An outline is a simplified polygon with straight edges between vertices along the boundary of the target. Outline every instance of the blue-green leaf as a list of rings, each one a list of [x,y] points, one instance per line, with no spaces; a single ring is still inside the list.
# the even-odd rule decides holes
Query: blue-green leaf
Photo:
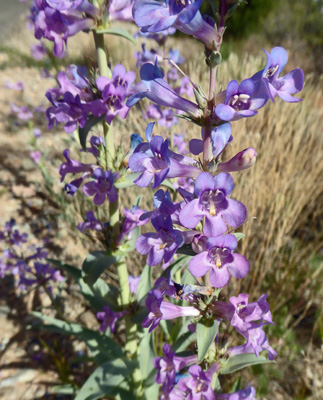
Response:
[[[259,355],[258,357],[254,354],[239,354],[229,358],[222,366],[219,373],[222,374],[229,374],[237,371],[248,366],[254,365],[261,364],[271,363],[272,361],[268,360],[266,357],[262,356]]]
[[[80,126],[78,131],[79,135],[79,140],[82,147],[85,152],[86,150],[86,141],[88,134],[93,126],[103,120],[104,116],[99,117],[89,116],[85,125],[82,129]]]
[[[151,277],[152,268],[150,266],[146,265],[143,270],[141,274],[139,284],[138,283],[137,298],[139,302],[151,289],[152,288]]]
[[[118,261],[118,257],[114,255],[110,255],[106,252],[102,251],[93,251],[88,254],[82,265],[82,269],[85,275],[84,281],[90,285],[93,285],[98,279],[103,272],[110,266],[114,264]]]
[[[84,384],[74,400],[94,400],[99,399],[105,396],[112,396],[118,394],[118,389],[127,378],[133,371],[137,367],[137,363],[132,361],[125,361],[125,359],[117,358],[118,359],[108,361],[99,366],[90,376]]]
[[[186,244],[181,247],[177,249],[176,254],[182,254],[191,256],[195,256],[196,254],[196,252],[194,252],[190,244]]]
[[[198,353],[198,361],[202,361],[207,353],[212,343],[213,343],[218,332],[218,322],[215,320],[205,320],[196,324],[196,330],[197,339]]]
[[[126,175],[123,176],[114,183],[114,186],[119,189],[121,189],[129,187],[135,185],[134,182],[139,176],[142,173],[138,172],[140,173],[133,173]]]
[[[242,238],[246,237],[244,236],[246,235],[241,232],[237,232],[233,233],[233,234],[237,239],[239,242]]]
[[[153,360],[156,355],[155,356],[154,343],[154,335],[150,333],[146,330],[140,342],[139,351],[140,352],[139,357],[139,364],[142,377],[143,380],[146,380],[150,374],[153,369],[154,371]]]
[[[101,332],[92,330],[78,324],[71,323],[54,318],[43,315],[37,312],[32,312],[33,315],[45,322],[45,324],[39,324],[32,327],[41,328],[58,333],[66,335],[73,335],[84,341],[91,351],[93,356],[98,363],[99,364],[107,360],[117,358],[123,356],[123,351],[121,346],[108,336],[101,333]]]
[[[108,29],[103,29],[95,31],[99,34],[109,34],[119,36],[124,38],[130,41],[134,44],[136,44],[136,40],[134,38],[129,32],[122,28],[106,28]]]
[[[46,259],[51,263],[58,267],[62,270],[67,272],[79,285],[82,293],[84,297],[91,305],[96,311],[101,311],[107,303],[105,296],[111,291],[108,285],[103,279],[98,279],[95,284],[91,286],[84,281],[84,273],[79,269],[71,265],[62,262],[58,260],[50,259]]]

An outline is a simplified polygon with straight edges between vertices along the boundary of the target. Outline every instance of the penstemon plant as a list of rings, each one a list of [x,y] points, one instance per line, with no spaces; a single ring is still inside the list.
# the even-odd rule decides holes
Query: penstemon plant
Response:
[[[251,168],[256,162],[256,150],[250,147],[242,150],[229,160],[225,159],[225,151],[233,139],[234,121],[255,116],[258,110],[278,97],[285,102],[300,102],[294,95],[302,90],[304,79],[302,69],[295,69],[283,76],[282,71],[287,61],[287,51],[281,47],[275,47],[269,52],[265,51],[267,62],[264,68],[240,83],[233,79],[222,92],[217,87],[217,69],[222,60],[220,52],[227,20],[243,0],[209,0],[216,21],[210,16],[202,16],[200,12],[202,1],[144,0],[34,0],[31,13],[36,38],[53,42],[53,56],[63,58],[68,38],[85,29],[93,35],[97,59],[96,67],[90,71],[72,64],[57,75],[59,87],[48,90],[46,95],[51,104],[46,113],[50,127],[62,123],[67,134],[78,130],[82,150],[92,154],[92,163],[86,164],[71,157],[69,148],[64,151],[65,162],[59,168],[62,183],[72,174],[65,186],[66,193],[72,196],[78,191],[92,199],[96,207],[109,207],[109,221],[98,220],[93,210],[86,210],[84,221],[78,224],[79,231],[94,230],[102,234],[105,251],[92,251],[85,259],[81,270],[56,260],[48,260],[76,280],[83,295],[95,311],[101,324],[99,332],[86,328],[60,317],[54,318],[35,313],[44,323],[66,334],[75,335],[87,343],[97,367],[77,393],[76,400],[105,398],[128,399],[167,399],[222,400],[255,399],[256,391],[250,384],[243,388],[236,383],[228,393],[222,393],[229,388],[225,376],[248,366],[272,362],[278,353],[269,345],[264,326],[273,323],[266,294],[249,302],[249,294],[241,293],[226,300],[221,293],[231,279],[243,279],[252,267],[246,257],[236,250],[243,235],[237,231],[247,219],[247,207],[231,197],[235,181],[230,173]],[[134,36],[156,41],[158,48],[149,50],[143,44],[142,51],[135,54],[140,71],[140,81],[135,84],[136,74],[120,64],[111,65],[103,35],[116,35],[134,41],[133,37],[122,28],[110,28],[111,20],[133,20],[141,31]],[[178,66],[185,61],[177,50],[167,49],[167,38],[177,30],[200,41],[209,75],[207,95],[202,88],[203,82],[193,82]],[[127,150],[116,141],[115,119],[126,120],[121,126],[128,133],[126,118],[132,107],[145,98],[152,102],[142,116],[154,120],[170,134],[165,138],[154,134],[154,122],[148,122],[144,138],[137,134],[129,135]],[[131,208],[124,207],[119,192],[135,185],[140,188],[151,187],[154,191],[151,211],[140,209],[141,193]],[[187,148],[184,135],[176,135],[169,129],[178,123],[179,117],[200,127],[201,137],[191,139]],[[127,260],[135,260],[134,250],[146,257],[146,264],[137,278],[129,275]],[[119,285],[107,283],[101,276],[111,266],[115,267]],[[125,327],[123,336],[115,336],[117,325]],[[94,126],[101,134],[88,137]],[[144,233],[139,232],[142,225],[147,225]]]

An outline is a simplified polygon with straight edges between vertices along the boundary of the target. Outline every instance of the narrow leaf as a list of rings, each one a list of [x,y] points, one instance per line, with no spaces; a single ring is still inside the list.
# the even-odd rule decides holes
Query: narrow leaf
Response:
[[[138,172],[140,173],[132,173],[128,175],[122,177],[114,183],[114,186],[119,189],[126,188],[135,185],[134,180],[136,180],[139,176],[142,173]]]
[[[114,395],[118,393],[118,388],[127,378],[138,365],[134,362],[126,362],[122,357],[114,360],[108,361],[98,367],[90,376],[84,384],[75,398],[75,400],[96,400],[108,395]]]
[[[111,291],[108,285],[103,279],[98,279],[94,285],[91,286],[83,280],[84,274],[81,270],[75,267],[68,264],[62,263],[61,261],[52,259],[46,259],[51,263],[58,267],[62,270],[67,272],[69,276],[73,278],[79,285],[82,293],[84,297],[91,305],[96,311],[101,311],[107,303],[105,296]]]
[[[216,336],[218,332],[218,322],[215,320],[205,320],[207,321],[199,322],[196,326],[197,343],[198,349],[198,360],[201,361],[203,360],[209,349],[209,348],[214,341]]]
[[[258,356],[258,357],[254,354],[239,354],[229,358],[220,370],[220,374],[229,374],[237,371],[248,366],[254,365],[261,364],[271,363],[272,361],[268,360],[266,357],[262,356]]]
[[[91,351],[93,356],[99,364],[107,360],[117,358],[123,356],[123,351],[121,346],[108,336],[101,333],[101,332],[92,330],[78,324],[71,323],[54,318],[43,315],[37,312],[33,312],[32,314],[46,323],[46,324],[39,325],[34,326],[39,329],[40,327],[49,331],[56,332],[65,335],[74,335],[85,342]]]
[[[120,36],[130,41],[134,44],[136,44],[136,40],[133,37],[129,32],[122,28],[106,28],[108,29],[97,30],[96,32],[99,34],[109,34],[113,35]]]
[[[88,134],[93,126],[97,124],[99,122],[103,120],[104,116],[99,117],[89,116],[85,125],[82,129],[80,126],[78,131],[79,135],[79,140],[82,147],[85,152],[86,150],[86,141]]]
[[[85,275],[84,281],[90,285],[93,285],[98,279],[103,272],[110,266],[114,264],[118,261],[117,257],[113,255],[110,255],[103,251],[93,251],[88,254],[82,265],[82,269]]]
[[[137,298],[139,302],[151,289],[152,288],[151,277],[152,268],[150,266],[146,265],[143,270],[141,274],[139,284],[138,283]]]
[[[186,244],[181,247],[177,249],[176,253],[178,254],[182,254],[191,256],[195,256],[196,254],[193,250],[190,244]]]
[[[155,356],[154,345],[154,335],[150,333],[149,334],[147,329],[140,343],[139,350],[140,351],[139,358],[139,364],[142,377],[143,380],[147,379],[151,372],[154,368],[153,364],[153,360]]]

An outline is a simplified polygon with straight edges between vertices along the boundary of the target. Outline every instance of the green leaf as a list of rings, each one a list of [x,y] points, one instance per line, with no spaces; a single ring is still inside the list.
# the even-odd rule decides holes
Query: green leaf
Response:
[[[154,382],[154,384],[145,389],[145,396],[146,400],[157,400],[159,392],[159,386],[158,384]]]
[[[218,332],[218,322],[215,320],[206,320],[201,322],[197,323],[196,328],[197,341],[198,351],[198,361],[202,361],[207,353],[212,343],[213,343]]]
[[[170,189],[174,192],[176,191],[176,190],[172,183],[167,179],[166,179],[160,184]]]
[[[84,274],[81,270],[75,267],[68,264],[62,263],[61,261],[52,259],[46,259],[51,263],[58,267],[62,270],[67,272],[79,285],[82,293],[84,297],[96,311],[101,311],[106,304],[107,306],[107,301],[104,297],[111,291],[108,285],[103,279],[98,279],[94,285],[91,286],[83,280]]]
[[[122,28],[106,28],[108,29],[97,30],[95,31],[99,34],[109,34],[113,35],[120,36],[130,41],[134,44],[136,44],[136,41],[133,37],[129,32]]]
[[[229,358],[222,366],[219,372],[221,374],[229,374],[237,371],[248,366],[254,365],[261,364],[271,363],[272,361],[268,360],[266,357],[262,356],[258,356],[258,357],[254,354],[239,354]]]
[[[153,360],[156,355],[155,356],[154,343],[154,335],[150,333],[146,330],[143,337],[140,342],[139,349],[139,364],[142,377],[143,380],[146,380],[150,374],[153,369],[154,371]]]
[[[196,252],[194,252],[190,244],[186,244],[181,247],[177,249],[176,254],[182,254],[191,256],[195,256],[196,254]]]
[[[89,116],[85,125],[82,129],[80,126],[78,132],[79,136],[79,140],[82,147],[85,152],[86,150],[86,141],[88,134],[93,126],[97,124],[99,122],[103,120],[104,116],[99,117]]]
[[[110,255],[106,252],[102,251],[94,251],[89,253],[83,263],[82,268],[85,275],[84,281],[90,285],[93,285],[98,279],[103,272],[110,266],[114,264],[118,261],[118,257],[114,255]]]
[[[98,367],[90,376],[84,384],[75,398],[75,400],[96,400],[108,395],[112,396],[118,394],[118,388],[127,378],[133,371],[136,367],[137,363],[133,361],[126,361],[121,358],[108,361]]]
[[[179,256],[174,262],[172,262],[166,270],[164,270],[161,276],[167,278],[168,272],[170,269],[171,273],[171,277],[175,277],[174,276],[178,270],[184,267],[188,266],[189,260],[192,258],[190,257],[185,255],[181,255],[183,256]]]
[[[246,234],[244,234],[240,232],[235,232],[237,233],[233,233],[233,234],[237,239],[239,241],[246,236],[244,235]]]
[[[150,266],[146,265],[143,270],[141,274],[140,279],[138,286],[137,295],[138,302],[142,299],[143,299],[146,294],[150,291],[152,287],[151,278],[152,269]]]
[[[123,176],[114,183],[114,186],[119,189],[121,189],[129,187],[135,185],[134,182],[139,176],[142,173],[138,172],[140,173],[133,173]]]
[[[51,389],[54,393],[65,395],[75,395],[76,393],[76,391],[74,387],[70,384],[65,384],[67,385],[60,385],[52,386]]]
[[[176,341],[173,347],[172,345],[172,350],[179,352],[186,350],[189,345],[190,345],[196,340],[195,333],[189,331],[179,336],[181,337],[179,337]]]
[[[33,315],[45,322],[45,324],[38,324],[34,326],[37,328],[42,328],[47,330],[65,335],[74,335],[85,342],[91,351],[94,358],[100,364],[107,360],[122,357],[123,353],[122,347],[112,339],[106,335],[101,333],[102,332],[92,330],[78,324],[71,323],[54,318],[43,315],[37,312],[32,312]]]

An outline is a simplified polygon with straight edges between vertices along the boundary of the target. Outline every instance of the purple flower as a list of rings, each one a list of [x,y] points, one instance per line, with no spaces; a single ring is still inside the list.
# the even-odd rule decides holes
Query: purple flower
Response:
[[[114,186],[115,174],[109,171],[104,171],[100,168],[96,168],[93,173],[94,181],[88,182],[84,184],[82,189],[85,196],[94,196],[93,200],[94,204],[99,205],[103,204],[106,198],[112,203],[117,200],[118,195],[115,187]]]
[[[172,258],[178,248],[184,244],[184,238],[181,231],[173,228],[171,217],[165,219],[161,216],[157,216],[150,221],[157,232],[152,232],[146,233],[138,237],[136,244],[136,248],[139,253],[145,255],[149,254],[146,261],[148,265],[153,266],[159,264],[162,260],[166,263]]]
[[[30,156],[35,163],[38,164],[39,164],[39,163],[41,159],[42,155],[40,151],[31,151],[30,154]]]
[[[250,117],[257,114],[256,110],[264,106],[268,100],[268,96],[265,91],[258,91],[255,97],[255,85],[252,79],[245,79],[239,85],[237,81],[233,80],[229,83],[225,92],[225,99],[224,104],[220,104],[215,107],[215,113],[218,118],[225,121],[234,121],[246,117]]]
[[[137,294],[138,286],[138,285],[140,281],[140,276],[135,277],[131,275],[129,275],[128,279],[129,285],[129,289],[131,293],[135,295]]]
[[[156,0],[135,0],[133,10],[134,19],[136,24],[141,27],[143,32],[160,32],[172,27],[176,28],[186,34],[191,35],[201,40],[208,49],[215,49],[215,41],[217,38],[217,32],[214,27],[204,20],[200,14],[199,9],[202,3],[202,0],[192,1],[180,3],[175,0],[164,0],[160,2]]]
[[[219,368],[219,364],[212,364],[208,370],[204,372],[200,365],[194,365],[189,368],[188,372],[190,373],[191,377],[185,378],[180,379],[177,386],[178,389],[185,393],[185,399],[194,400],[201,400],[205,399],[212,400],[216,400],[214,392],[211,385],[213,375]]]
[[[79,95],[74,97],[70,92],[66,92],[61,100],[57,102],[52,99],[50,94],[47,91],[46,95],[53,105],[53,107],[49,107],[46,112],[46,116],[48,120],[48,129],[51,129],[55,123],[64,123],[64,130],[68,133],[73,133],[77,128],[78,124],[82,127],[84,127],[87,120],[87,114],[84,108]]]
[[[248,148],[238,153],[232,158],[228,161],[223,163],[218,164],[217,169],[217,171],[227,172],[240,171],[252,167],[256,162],[257,153],[255,149],[251,147]]]
[[[162,116],[157,120],[158,125],[163,126],[168,129],[172,127],[173,126],[178,124],[178,118],[174,116],[174,114],[173,110],[169,109],[165,109],[163,110],[162,111]]]
[[[175,355],[175,351],[171,352],[171,346],[167,343],[163,345],[164,357],[155,357],[153,361],[154,368],[158,371],[155,378],[156,383],[163,384],[162,388],[164,393],[169,393],[171,389],[174,385],[177,372],[185,368],[189,365],[197,362],[197,355],[195,355],[184,357],[179,357]]]
[[[84,173],[88,174],[92,171],[95,166],[95,165],[88,164],[84,164],[76,160],[72,160],[69,156],[70,152],[69,149],[65,149],[63,153],[64,157],[66,158],[66,162],[60,165],[59,170],[59,172],[61,176],[61,183],[65,178],[66,174],[71,173],[75,174],[76,173]]]
[[[171,320],[176,318],[188,316],[189,317],[197,317],[200,315],[200,311],[193,307],[183,307],[179,306],[163,301],[163,293],[159,290],[155,289],[150,291],[146,300],[146,306],[149,312],[148,316],[144,320],[142,324],[143,328],[149,328],[149,333],[157,327],[161,320]]]
[[[140,226],[144,225],[149,222],[149,218],[141,218],[144,213],[145,215],[146,211],[147,210],[141,210],[138,206],[134,206],[130,209],[124,208],[125,219],[124,220],[122,227],[121,232],[117,240],[117,243],[121,243],[121,242],[126,235],[128,235],[128,240],[129,238],[130,240],[132,231],[138,226]]]
[[[23,91],[24,89],[24,83],[21,81],[17,81],[17,82],[12,84],[11,82],[7,80],[5,84],[6,87],[11,89],[14,90],[19,91]]]
[[[12,112],[15,113],[17,118],[23,121],[27,121],[33,118],[33,114],[32,113],[27,106],[24,106],[20,107],[11,102],[11,104],[10,102]]]
[[[127,314],[127,310],[120,312],[115,312],[111,310],[109,306],[104,306],[104,308],[102,312],[98,312],[96,315],[98,320],[103,322],[100,326],[100,331],[104,333],[106,331],[107,327],[110,327],[111,333],[114,333],[116,324],[117,321]]]
[[[213,156],[215,161],[218,159],[227,145],[227,144],[231,142],[233,138],[231,134],[232,128],[230,123],[225,123],[212,129],[211,135],[212,151]],[[203,140],[198,139],[192,139],[189,144],[190,152],[195,155],[199,155],[203,150]],[[202,139],[204,138],[204,130],[202,130]]]
[[[39,61],[41,61],[47,54],[46,48],[45,47],[42,42],[37,43],[39,44],[32,44],[31,47],[31,54],[33,58]]]
[[[202,277],[210,271],[210,283],[213,287],[220,288],[226,286],[230,279],[230,274],[235,278],[240,279],[246,276],[250,268],[250,263],[244,256],[232,252],[236,249],[238,242],[234,235],[228,234],[228,235],[213,237],[209,238],[206,243],[206,251],[203,251],[191,259],[189,263],[189,267],[192,274],[196,277]]]
[[[136,63],[136,67],[138,67],[148,62],[154,64],[156,59],[160,62],[164,59],[163,58],[162,53],[158,50],[152,49],[148,50],[146,49],[146,45],[144,42],[142,45],[142,51],[140,52],[135,52],[134,56],[137,61]]]
[[[40,129],[36,128],[34,128],[33,133],[34,137],[37,139],[41,137],[41,133]]]
[[[200,221],[205,218],[203,230],[204,234],[208,236],[219,236],[227,231],[226,223],[235,228],[239,226],[244,222],[247,213],[244,205],[238,201],[228,198],[234,187],[233,179],[230,174],[221,172],[213,178],[210,173],[202,172],[197,178],[195,184],[194,192],[197,198],[193,199],[184,205],[179,215],[179,219],[182,225],[190,229],[195,228]]]
[[[227,351],[231,358],[232,357],[239,354],[254,353],[257,357],[263,351],[268,351],[268,360],[274,360],[278,353],[270,346],[267,338],[262,326],[255,325],[254,323],[254,327],[249,328],[246,332],[242,335],[247,338],[247,342],[243,345],[238,346],[230,348],[229,347]]]
[[[133,21],[132,11],[133,5],[133,0],[113,0],[110,2],[109,11],[109,17],[111,20],[132,21]]]
[[[35,36],[39,41],[42,37],[55,43],[54,44],[53,54],[57,57],[64,57],[64,43],[66,47],[68,37],[73,36],[79,31],[91,28],[94,24],[93,18],[95,17],[98,11],[95,7],[86,0],[78,0],[74,1],[62,0],[35,0],[31,11],[32,15],[31,18],[34,23],[34,32]],[[83,12],[84,13],[90,18],[84,18]]]
[[[183,177],[189,177],[194,178],[200,173],[200,169],[190,164],[196,163],[193,159],[171,152],[168,147],[169,143],[168,138],[164,141],[161,136],[153,136],[151,139],[151,135],[154,124],[150,122],[146,129],[146,135],[148,142],[140,143],[136,148],[134,152],[129,159],[129,167],[132,171],[141,173],[134,183],[141,187],[145,187],[149,185],[154,178],[152,187],[155,188],[159,186],[166,178]]]
[[[284,76],[279,78],[279,75],[287,63],[288,57],[287,51],[281,47],[275,47],[271,50],[270,54],[264,50],[267,58],[267,63],[265,68],[254,75],[251,79],[256,83],[258,90],[262,90],[262,86],[264,86],[267,93],[271,100],[274,101],[274,98],[278,95],[283,100],[287,102],[298,102],[302,100],[291,95],[296,94],[302,90],[304,83],[304,75],[302,69],[295,69]]]
[[[132,71],[127,72],[122,64],[117,64],[114,68],[111,79],[101,76],[96,79],[97,87],[100,92],[100,98],[94,100],[87,105],[86,110],[96,116],[101,116],[105,114],[105,120],[109,125],[116,115],[118,115],[124,119],[127,115],[129,111],[129,107],[126,106],[125,102],[135,78],[135,73]]]
[[[83,232],[86,230],[94,230],[99,231],[103,230],[103,228],[102,223],[99,222],[94,215],[93,211],[88,211],[86,214],[86,221],[77,225],[77,229],[82,232]]]
[[[256,400],[256,396],[255,398],[256,393],[255,388],[249,385],[248,387],[239,391],[233,393],[223,394],[216,394],[216,400]]]
[[[162,73],[158,67],[157,60],[154,65],[147,63],[142,66],[140,71],[140,75],[142,82],[136,85],[134,89],[135,93],[128,98],[127,104],[130,108],[141,99],[145,97],[157,104],[162,106],[174,108],[183,111],[192,117],[197,119],[201,117],[201,111],[198,106],[190,101],[183,98],[177,94],[163,78]]]

